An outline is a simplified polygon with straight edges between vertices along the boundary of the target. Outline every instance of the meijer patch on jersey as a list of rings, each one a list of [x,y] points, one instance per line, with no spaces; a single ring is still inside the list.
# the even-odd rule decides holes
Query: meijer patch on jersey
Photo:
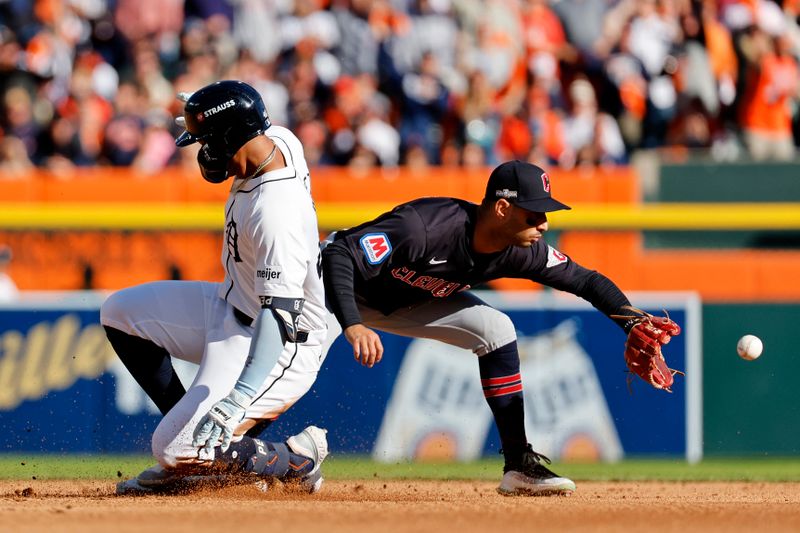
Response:
[[[390,241],[385,233],[371,233],[363,236],[359,241],[369,263],[373,265],[379,264],[385,260],[390,255],[392,248]]]
[[[267,265],[255,270],[255,279],[256,289],[267,286],[284,285],[285,283],[281,266]]]

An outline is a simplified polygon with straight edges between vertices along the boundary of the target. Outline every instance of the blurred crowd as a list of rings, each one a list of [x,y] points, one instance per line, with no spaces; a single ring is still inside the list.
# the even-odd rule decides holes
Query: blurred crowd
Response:
[[[219,79],[242,79],[261,91],[273,122],[293,129],[303,142],[309,163],[366,169],[407,165],[483,166],[514,158],[560,167],[627,163],[638,149],[669,147],[704,148],[720,160],[746,154],[756,159],[793,159],[798,141],[798,59],[800,55],[799,0],[0,0],[0,169],[5,175],[39,166],[58,172],[86,165],[131,166],[152,174],[167,166],[193,163],[194,152],[175,148],[173,140],[179,130],[172,118],[182,111],[176,92],[190,92]]]

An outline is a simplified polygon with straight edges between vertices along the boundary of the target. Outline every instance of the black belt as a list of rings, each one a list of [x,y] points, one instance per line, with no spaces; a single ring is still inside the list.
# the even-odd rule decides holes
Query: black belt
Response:
[[[233,311],[234,315],[240,323],[246,327],[250,327],[255,320],[234,306]]]

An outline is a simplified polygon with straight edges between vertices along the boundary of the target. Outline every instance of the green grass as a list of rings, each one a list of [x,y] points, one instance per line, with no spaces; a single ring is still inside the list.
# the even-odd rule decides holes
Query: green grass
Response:
[[[551,465],[551,469],[561,475],[580,481],[633,481],[653,480],[674,481],[800,481],[800,458],[764,459],[710,459],[693,466],[681,460],[633,459],[614,464],[587,464],[565,463]],[[325,466],[326,475],[332,479],[361,479],[370,477],[420,479],[462,479],[495,480],[502,475],[502,459],[487,459],[472,463],[421,464],[417,463],[381,464],[368,461],[333,457]]]
[[[800,458],[740,458],[710,459],[693,466],[679,460],[634,459],[614,464],[556,464],[551,467],[561,475],[580,481],[641,481],[648,480],[681,481],[785,481],[800,482]],[[151,457],[143,456],[18,455],[0,455],[0,479],[113,479],[131,477],[154,463]],[[470,463],[421,464],[417,463],[386,464],[376,463],[366,458],[350,456],[332,456],[325,464],[326,477],[330,479],[455,479],[498,480],[502,471],[501,459],[488,459]]]

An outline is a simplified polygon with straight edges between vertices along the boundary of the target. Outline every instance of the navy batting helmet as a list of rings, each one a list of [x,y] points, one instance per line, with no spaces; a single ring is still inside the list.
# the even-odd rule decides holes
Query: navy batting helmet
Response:
[[[251,86],[241,81],[226,80],[213,83],[188,96],[184,110],[185,131],[175,141],[177,146],[182,147],[199,141],[203,146],[198,154],[198,161],[204,178],[213,183],[219,183],[227,179],[227,166],[229,161],[240,148],[251,139],[265,132],[270,125],[269,116],[260,94]]]

